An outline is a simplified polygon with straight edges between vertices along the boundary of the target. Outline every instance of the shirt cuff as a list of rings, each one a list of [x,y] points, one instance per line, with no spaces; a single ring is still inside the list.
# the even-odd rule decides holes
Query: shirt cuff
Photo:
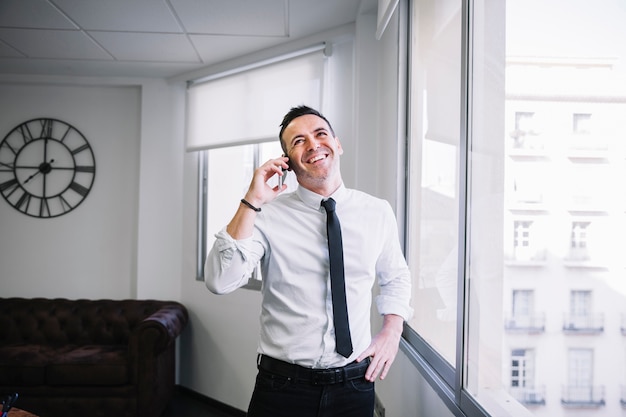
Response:
[[[239,252],[244,262],[247,262],[248,257],[247,254],[249,251],[249,246],[252,241],[252,237],[239,240],[234,239],[227,231],[225,227],[215,235],[216,239],[215,245],[217,250],[221,254],[220,261],[222,270],[227,269],[231,265],[235,251]]]
[[[378,310],[381,315],[394,314],[402,317],[406,321],[410,320],[413,317],[414,311],[408,304],[401,303],[396,300],[391,300],[387,297],[380,295],[376,299],[376,304]]]

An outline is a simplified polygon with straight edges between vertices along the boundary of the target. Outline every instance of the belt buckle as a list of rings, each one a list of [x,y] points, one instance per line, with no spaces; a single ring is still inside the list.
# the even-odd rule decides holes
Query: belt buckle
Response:
[[[340,378],[339,378],[341,374],[340,370],[336,369],[329,369],[325,370],[316,370],[312,375],[312,385],[325,385],[334,384],[338,382],[341,382]]]

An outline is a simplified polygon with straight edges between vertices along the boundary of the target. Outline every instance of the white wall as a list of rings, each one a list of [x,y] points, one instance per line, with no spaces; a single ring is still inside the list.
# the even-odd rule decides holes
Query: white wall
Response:
[[[176,91],[182,97],[182,86],[174,86],[158,80],[96,79],[83,78],[4,76],[0,79],[0,130],[2,137],[20,122],[38,117],[57,118],[71,124],[85,135],[93,149],[96,161],[96,173],[93,187],[84,202],[74,210],[58,218],[40,219],[26,216],[0,200],[0,265],[1,271],[0,292],[2,296],[89,298],[180,298],[182,198],[182,134],[180,130],[182,109],[175,105]]]
[[[93,187],[85,201],[74,210],[58,218],[42,219],[29,217],[12,208],[4,200],[0,201],[0,263],[2,270],[1,295],[27,296],[104,297],[118,298],[130,296],[135,276],[138,174],[140,102],[140,89],[134,86],[108,87],[44,84],[4,84],[0,85],[0,104],[1,110],[0,129],[2,137],[21,122],[38,117],[58,118],[77,128],[89,141],[96,157],[96,173]]]
[[[184,152],[184,82],[140,79],[89,79],[15,76],[0,78],[0,133],[29,118],[42,116],[57,117],[77,126],[89,139],[96,155],[97,173],[93,191],[78,209],[57,219],[32,219],[18,212],[0,200],[0,296],[53,296],[97,298],[156,298],[181,300],[189,309],[190,323],[179,343],[179,383],[192,390],[242,410],[246,409],[254,383],[260,293],[243,289],[226,296],[213,296],[195,276],[196,254],[197,163],[196,154]],[[344,148],[343,165],[346,184],[387,198],[396,206],[397,122],[393,119],[398,109],[394,87],[396,80],[389,71],[394,65],[388,60],[380,66],[379,57],[393,41],[384,41],[385,47],[374,41],[375,15],[363,15],[354,29],[354,80],[341,88],[350,97],[345,107],[330,107],[329,112],[340,117],[335,129],[348,134],[341,137]],[[389,417],[452,416],[401,351],[388,379],[378,384],[377,389]]]
[[[181,282],[186,276],[182,274],[183,216],[184,108],[184,84],[171,84],[158,80],[143,80],[142,85],[141,147],[139,163],[139,214],[137,226],[138,239],[137,254],[136,294],[140,298],[153,298],[180,299]]]

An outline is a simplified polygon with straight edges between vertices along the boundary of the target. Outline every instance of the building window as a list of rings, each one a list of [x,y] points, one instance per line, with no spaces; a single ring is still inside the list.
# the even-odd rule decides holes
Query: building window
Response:
[[[570,315],[578,317],[585,317],[590,315],[592,310],[592,292],[588,290],[575,290],[571,291],[570,302]]]
[[[586,151],[595,151],[601,154],[609,150],[611,142],[611,128],[605,123],[615,117],[612,113],[618,110],[617,106],[602,104],[602,105],[593,107],[594,113],[579,112],[571,114],[571,133],[569,146],[573,154],[581,157],[585,157]],[[591,108],[587,106],[584,108]]]
[[[545,401],[543,389],[536,387],[535,380],[535,352],[531,349],[514,349],[511,353],[511,366],[510,391],[514,398],[524,404],[529,405],[544,405]]]
[[[563,328],[567,334],[594,334],[603,332],[604,328],[604,315],[601,311],[600,313],[594,312],[592,305],[592,291],[588,290],[572,290],[570,294],[570,307],[569,312],[566,316]]]
[[[588,221],[574,221],[571,226],[570,247],[570,259],[575,260],[586,260],[589,258],[588,249],[588,230],[591,223]]]
[[[512,248],[513,246],[513,260],[518,262],[537,261],[543,261],[545,257],[544,243],[542,237],[540,226],[537,221],[521,219],[513,221]]]
[[[512,295],[512,311],[506,322],[506,329],[510,331],[521,331],[531,333],[543,332],[545,329],[545,315],[535,311],[535,290],[513,290]]]
[[[515,112],[515,129],[518,134],[517,136],[533,135],[537,133],[534,127],[534,120],[535,112]]]
[[[515,113],[515,128],[511,135],[514,140],[514,148],[519,148],[524,149],[537,147],[533,137],[538,136],[538,130],[536,126],[536,118],[534,112],[525,112],[519,111]]]
[[[511,357],[511,387],[516,388],[525,387],[533,384],[532,380],[534,367],[533,363],[532,352],[524,349],[513,350]]]
[[[514,245],[516,252],[516,259],[524,258],[528,257],[527,253],[531,247],[531,229],[533,222],[529,221],[514,221]]]
[[[579,135],[588,135],[592,133],[592,115],[588,113],[575,113],[572,118],[573,120],[572,130],[574,134]]]
[[[594,385],[594,377],[593,373],[594,367],[594,353],[592,349],[583,349],[575,348],[569,350],[567,358],[568,362],[568,366],[567,383],[563,389],[562,400],[562,404],[566,407],[582,408],[599,407],[605,405],[604,394],[604,386],[600,386]]]
[[[534,310],[534,290],[513,290],[513,317],[529,317]]]

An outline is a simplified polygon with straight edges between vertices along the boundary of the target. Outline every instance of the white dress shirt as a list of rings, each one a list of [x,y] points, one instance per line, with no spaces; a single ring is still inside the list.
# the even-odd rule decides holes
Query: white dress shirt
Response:
[[[341,225],[349,323],[354,351],[350,358],[344,358],[335,351],[335,347],[325,209],[320,206],[323,197],[300,186],[295,192],[282,194],[270,203],[264,205],[256,217],[253,235],[248,239],[234,240],[224,229],[218,233],[205,265],[205,283],[212,292],[220,294],[228,293],[246,284],[256,265],[261,261],[262,285],[261,331],[258,352],[271,357],[310,368],[325,368],[342,366],[355,360],[371,343],[370,316],[373,285],[377,277],[380,288],[376,301],[379,314],[396,314],[408,321],[413,311],[409,304],[411,288],[410,273],[400,246],[395,217],[389,203],[359,191],[346,188],[342,185],[331,197],[336,201],[336,212]]]

